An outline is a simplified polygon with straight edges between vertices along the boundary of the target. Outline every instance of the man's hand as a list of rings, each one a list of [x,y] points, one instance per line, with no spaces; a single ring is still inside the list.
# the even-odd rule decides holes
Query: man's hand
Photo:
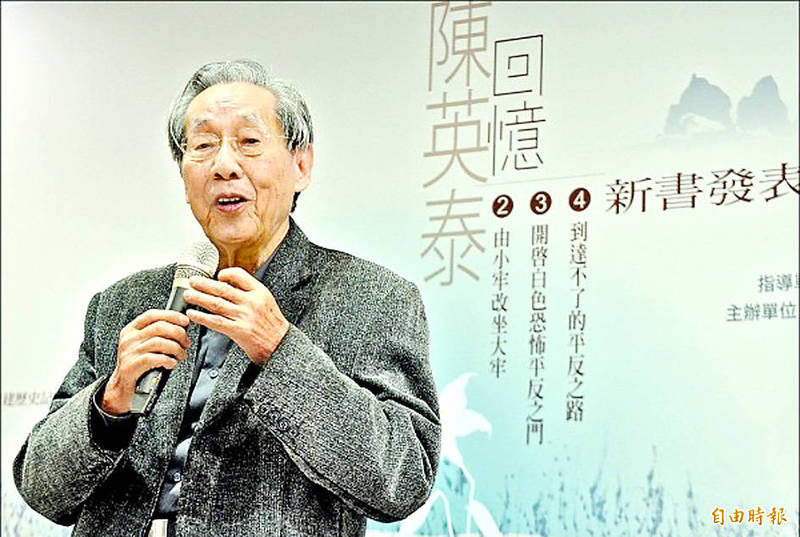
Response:
[[[179,361],[187,357],[186,351],[191,345],[186,329],[189,324],[189,318],[180,312],[154,309],[143,312],[121,330],[118,343],[116,367],[105,388],[101,406],[104,411],[114,415],[119,415],[129,412],[137,381],[147,371],[160,367],[170,370],[174,368]]]
[[[183,296],[186,302],[206,309],[209,313],[191,309],[186,312],[190,320],[227,336],[243,349],[251,360],[260,366],[266,363],[289,329],[289,323],[282,314],[272,294],[263,284],[239,266],[220,270],[216,280],[193,276],[189,281],[192,290],[185,291]]]

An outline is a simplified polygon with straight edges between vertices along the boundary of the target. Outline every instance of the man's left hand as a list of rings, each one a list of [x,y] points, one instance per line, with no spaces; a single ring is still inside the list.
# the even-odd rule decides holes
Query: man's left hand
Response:
[[[189,283],[192,289],[186,290],[183,295],[186,302],[203,308],[210,313],[189,309],[186,313],[190,320],[229,337],[233,341],[258,365],[264,365],[268,360],[289,329],[289,323],[283,315],[270,291],[259,281],[239,266],[220,270],[216,280],[196,276],[189,279]]]

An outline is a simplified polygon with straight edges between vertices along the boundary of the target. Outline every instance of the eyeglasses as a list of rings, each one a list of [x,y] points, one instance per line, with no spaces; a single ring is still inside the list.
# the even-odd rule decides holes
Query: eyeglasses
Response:
[[[180,144],[180,148],[184,155],[194,161],[205,161],[213,158],[219,151],[225,139],[233,140],[233,148],[242,155],[252,157],[261,155],[271,138],[289,139],[285,136],[270,135],[261,131],[242,131],[234,136],[221,138],[215,134],[205,133],[200,133],[189,135],[184,143]]]

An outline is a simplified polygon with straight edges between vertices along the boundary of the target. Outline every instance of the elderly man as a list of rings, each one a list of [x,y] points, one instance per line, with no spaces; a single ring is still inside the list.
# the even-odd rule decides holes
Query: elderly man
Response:
[[[164,310],[176,265],[135,273],[92,297],[78,358],[55,396],[47,416],[35,426],[14,462],[14,477],[21,494],[32,507],[58,524],[75,524],[73,536],[363,536],[367,517],[387,522],[404,518],[426,501],[437,469],[440,429],[435,389],[428,360],[428,330],[417,287],[385,269],[347,254],[311,244],[290,216],[298,195],[310,184],[313,156],[311,119],[302,97],[288,84],[271,78],[259,64],[244,60],[206,64],[193,75],[173,107],[168,126],[171,148],[184,180],[187,203],[220,256],[216,279],[193,277],[184,298],[192,306],[185,314]],[[146,372],[157,367],[173,370],[150,414],[130,414],[136,382]]]

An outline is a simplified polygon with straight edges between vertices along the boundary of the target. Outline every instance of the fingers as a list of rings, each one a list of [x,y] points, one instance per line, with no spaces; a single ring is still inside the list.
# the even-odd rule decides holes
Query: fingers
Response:
[[[195,290],[206,294],[219,297],[231,302],[238,303],[244,294],[245,289],[241,289],[224,281],[219,281],[208,278],[193,276],[189,281],[190,286]],[[223,270],[220,274],[224,272]]]
[[[160,337],[151,337],[141,342],[137,350],[143,354],[146,353],[157,353],[172,356],[179,360],[186,358],[186,349],[181,346],[180,344],[173,340]]]
[[[119,341],[119,350],[121,355],[131,352],[140,353],[140,347],[153,339],[157,341],[162,339],[173,343],[169,345],[156,344],[155,350],[161,353],[161,347],[165,352],[176,356],[181,355],[183,351],[192,345],[183,323],[184,318],[188,326],[189,319],[185,315],[175,312],[152,310],[139,316],[121,331]],[[182,322],[180,326],[165,320],[157,320],[147,323],[151,319],[158,319],[164,317]],[[144,328],[140,329],[135,327],[144,324]],[[178,315],[162,315],[170,313]]]
[[[145,372],[155,368],[161,367],[170,370],[174,369],[180,361],[168,355],[153,353],[149,353],[142,356],[143,361],[147,361]]]
[[[173,357],[158,353],[146,353],[131,357],[127,359],[118,361],[114,372],[109,379],[104,391],[101,406],[103,410],[115,415],[121,415],[130,411],[133,396],[137,381],[148,371],[159,368],[171,370],[180,362]]]
[[[236,288],[246,291],[252,291],[263,285],[263,284],[245,270],[239,267],[232,267],[221,270],[216,277],[221,282],[225,282]]]
[[[187,310],[187,314],[191,321],[204,326],[212,330],[222,333],[231,337],[231,330],[234,326],[234,322],[222,316],[207,313],[192,309]]]
[[[156,321],[143,329],[140,333],[143,338],[154,338],[159,336],[179,343],[182,348],[187,349],[191,346],[191,342],[185,329],[165,321]]]
[[[288,323],[283,316],[274,297],[267,287],[243,269],[234,266],[220,271],[217,276],[217,281],[200,277],[193,277],[188,281],[192,289],[184,291],[185,302],[201,307],[206,311],[190,309],[185,312],[191,321],[227,336],[239,346],[258,366],[264,364],[288,330]]]
[[[161,368],[171,370],[175,368],[179,362],[176,358],[164,354],[156,353],[146,353],[138,356],[134,359],[129,361],[125,366],[126,372],[125,378],[137,380],[144,374],[152,369]]]
[[[138,377],[148,370],[157,367],[172,369],[182,360],[187,357],[187,349],[192,345],[185,328],[189,322],[188,317],[178,312],[163,310],[149,310],[136,318],[121,331],[118,346],[117,365],[119,380],[124,385],[133,385]]]
[[[117,363],[114,371],[108,381],[103,398],[103,408],[115,411],[117,414],[129,411],[136,384],[139,378],[146,372],[155,368],[174,369],[180,361],[187,357],[187,349],[192,345],[186,330],[190,322],[188,316],[176,311],[152,309],[139,315],[120,331],[117,349]]]
[[[193,290],[185,290],[183,296],[186,302],[193,305],[201,307],[211,312],[221,315],[229,317],[235,316],[237,309],[237,303],[232,302],[224,298],[199,291]]]
[[[189,321],[188,316],[176,311],[151,309],[143,313],[138,316],[125,327],[140,330],[157,321],[162,320],[172,324],[181,326],[185,328],[189,325]]]
[[[130,399],[136,387],[138,380],[146,373],[152,370],[160,368],[172,371],[180,361],[172,357],[163,354],[155,353],[146,353],[137,356],[117,365],[117,368],[109,381],[109,387],[113,386],[117,390],[111,389],[110,398],[118,401],[123,400],[127,402],[125,412],[129,409]]]

